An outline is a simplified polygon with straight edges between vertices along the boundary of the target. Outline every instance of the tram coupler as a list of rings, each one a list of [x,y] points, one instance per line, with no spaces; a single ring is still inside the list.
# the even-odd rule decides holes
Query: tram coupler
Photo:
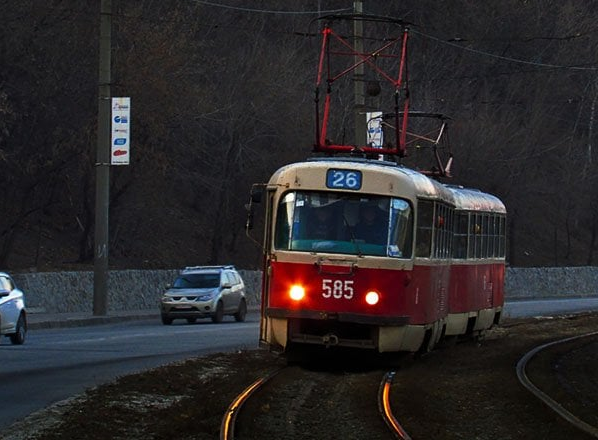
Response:
[[[326,348],[329,348],[330,346],[334,346],[338,345],[339,341],[339,340],[337,336],[333,334],[327,334],[322,337],[322,341]]]

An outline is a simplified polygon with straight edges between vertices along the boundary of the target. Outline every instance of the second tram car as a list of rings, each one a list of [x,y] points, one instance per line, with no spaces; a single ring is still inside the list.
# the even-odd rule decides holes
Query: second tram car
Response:
[[[431,349],[442,336],[472,334],[489,328],[500,319],[504,299],[505,237],[505,206],[498,198],[480,191],[442,184],[418,172],[392,162],[351,157],[315,158],[285,166],[275,172],[265,187],[266,201],[266,217],[260,335],[261,344],[283,351],[297,344],[310,344],[370,349],[380,352],[418,351]]]

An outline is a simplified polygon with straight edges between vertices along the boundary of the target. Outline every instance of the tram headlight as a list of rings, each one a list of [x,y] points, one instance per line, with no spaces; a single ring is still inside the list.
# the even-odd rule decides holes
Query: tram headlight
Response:
[[[302,300],[305,296],[305,290],[302,286],[298,285],[292,285],[289,291],[289,297],[295,301],[299,301]]]
[[[374,305],[378,303],[380,299],[380,295],[375,291],[370,291],[366,293],[365,298],[366,303],[370,305]]]

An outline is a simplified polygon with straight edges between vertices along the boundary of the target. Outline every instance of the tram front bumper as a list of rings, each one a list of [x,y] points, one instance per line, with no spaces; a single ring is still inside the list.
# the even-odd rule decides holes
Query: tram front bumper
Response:
[[[347,313],[334,313],[319,311],[296,311],[269,307],[266,311],[266,318],[269,323],[270,334],[269,339],[271,344],[285,348],[290,343],[318,345],[329,347],[333,346],[371,349],[381,352],[415,351],[421,343],[424,333],[424,327],[417,325],[409,325],[409,318],[405,316],[376,316]]]
[[[397,316],[379,315],[361,314],[341,312],[314,311],[308,310],[297,310],[278,308],[267,308],[265,312],[267,317],[276,318],[299,319],[325,320],[368,325],[391,326],[402,326],[409,324],[409,316]]]

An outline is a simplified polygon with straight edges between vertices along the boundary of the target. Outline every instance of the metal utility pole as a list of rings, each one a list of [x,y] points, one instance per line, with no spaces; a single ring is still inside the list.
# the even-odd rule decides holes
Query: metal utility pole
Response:
[[[108,292],[107,288],[108,282],[108,236],[109,214],[109,187],[110,165],[110,145],[111,133],[110,129],[111,117],[111,38],[112,16],[112,0],[101,0],[100,24],[99,61],[99,78],[98,133],[96,163],[96,188],[95,221],[94,270],[93,315],[107,315]]]
[[[355,127],[355,145],[365,145],[367,139],[366,135],[367,131],[365,111],[365,83],[364,64],[361,64],[354,69],[353,81],[354,79],[354,105]],[[362,54],[364,50],[363,37],[363,20],[358,19],[354,19],[354,46],[355,50],[358,54]],[[363,14],[363,1],[357,0],[354,3],[354,14],[359,15]],[[355,56],[355,64],[359,63],[362,59],[358,56]]]

